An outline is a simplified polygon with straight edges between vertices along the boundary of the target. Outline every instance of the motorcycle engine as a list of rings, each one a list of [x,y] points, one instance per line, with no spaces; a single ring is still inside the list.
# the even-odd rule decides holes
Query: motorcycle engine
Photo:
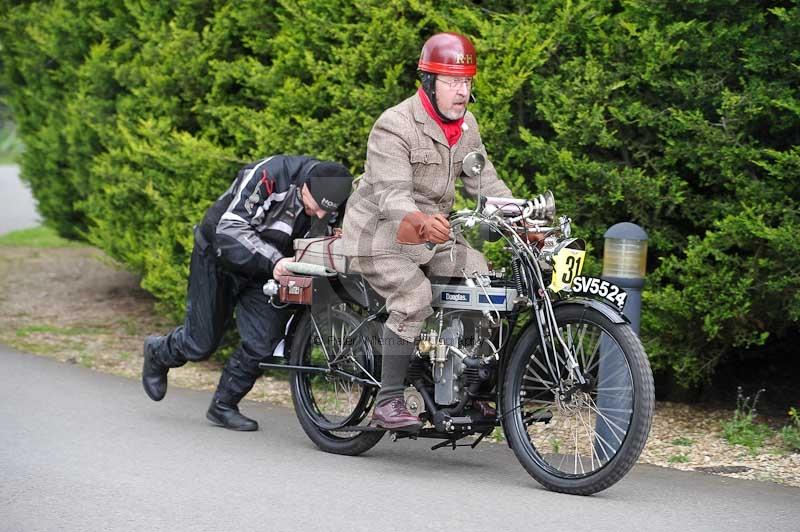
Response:
[[[471,382],[477,378],[464,362],[465,359],[479,357],[479,350],[483,340],[483,317],[468,313],[455,312],[442,322],[447,326],[441,329],[441,335],[435,328],[422,333],[417,348],[417,353],[420,358],[429,360],[431,376],[434,387],[434,401],[440,405],[451,405],[463,399]]]

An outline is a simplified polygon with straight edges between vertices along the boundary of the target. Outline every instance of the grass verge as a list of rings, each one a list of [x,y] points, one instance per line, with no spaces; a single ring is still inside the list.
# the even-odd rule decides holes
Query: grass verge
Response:
[[[67,240],[59,236],[53,229],[43,226],[39,226],[34,228],[18,230],[0,236],[0,246],[15,247],[57,248],[66,247],[80,247],[82,244]]]

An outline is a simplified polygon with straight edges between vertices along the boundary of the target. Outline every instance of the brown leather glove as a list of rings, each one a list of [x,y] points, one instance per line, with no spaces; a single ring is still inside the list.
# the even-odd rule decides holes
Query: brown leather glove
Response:
[[[440,214],[431,215],[427,215],[419,211],[415,211],[406,215],[402,220],[399,226],[396,239],[398,243],[407,244],[421,244],[426,242],[430,242],[436,244],[440,244],[448,241],[450,237],[450,224],[446,217]]]

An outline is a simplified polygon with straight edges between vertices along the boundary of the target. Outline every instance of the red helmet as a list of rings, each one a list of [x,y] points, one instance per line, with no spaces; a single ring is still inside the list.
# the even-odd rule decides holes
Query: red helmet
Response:
[[[464,36],[453,33],[439,33],[429,38],[425,43],[421,52],[418,67],[420,71],[438,74],[473,77],[477,71],[477,57],[473,44]]]

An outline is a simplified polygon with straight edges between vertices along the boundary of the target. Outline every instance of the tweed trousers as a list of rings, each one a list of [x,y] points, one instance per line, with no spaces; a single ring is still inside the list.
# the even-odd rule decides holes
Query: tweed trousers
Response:
[[[389,316],[385,325],[402,339],[413,342],[420,333],[425,321],[433,312],[431,305],[432,295],[429,277],[464,277],[464,273],[470,275],[475,272],[488,273],[488,265],[483,255],[463,242],[455,242],[451,241],[429,250],[423,245],[403,245],[403,254],[383,254],[370,257],[355,257],[351,262],[351,268],[361,274],[374,290],[386,300]]]

